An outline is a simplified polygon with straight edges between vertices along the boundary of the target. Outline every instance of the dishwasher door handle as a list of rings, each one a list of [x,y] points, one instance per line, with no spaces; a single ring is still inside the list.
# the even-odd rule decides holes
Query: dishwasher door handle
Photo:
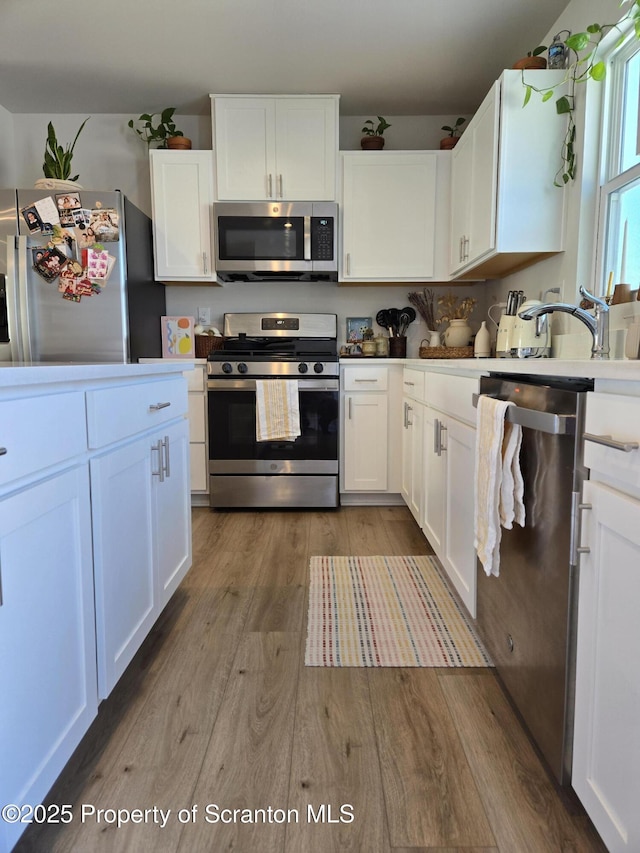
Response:
[[[505,419],[510,422],[531,429],[553,435],[574,435],[576,430],[576,416],[572,414],[558,414],[520,407],[514,404],[507,409]],[[472,405],[477,408],[480,394],[472,394]]]

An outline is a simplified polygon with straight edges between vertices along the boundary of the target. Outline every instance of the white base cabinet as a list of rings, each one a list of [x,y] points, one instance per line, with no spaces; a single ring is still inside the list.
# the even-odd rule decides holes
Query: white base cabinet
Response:
[[[150,152],[155,275],[157,280],[175,282],[216,282],[216,273],[213,266],[212,235],[212,209],[213,195],[212,152],[204,150],[178,151],[157,149]]]
[[[400,409],[401,400],[400,381],[401,366],[373,362],[341,366],[342,380],[340,455],[340,490],[342,503],[398,502],[400,489],[401,436]]]
[[[476,440],[475,411],[472,405],[472,394],[478,392],[478,379],[428,372],[425,379],[424,448],[424,496],[421,526],[459,595],[472,617],[476,616],[476,554],[474,546],[474,495],[473,484]]]
[[[640,788],[640,729],[638,722],[640,695],[640,661],[635,651],[640,648],[640,622],[637,611],[640,594],[640,501],[599,483],[585,482],[583,502],[592,506],[585,514],[585,533],[581,545],[591,550],[581,555],[580,570],[573,776],[572,784],[587,812],[611,853],[631,853],[640,849],[640,812],[637,807]]]
[[[585,432],[602,438],[606,444],[585,440],[585,464],[590,468],[590,480],[584,483],[579,584],[574,739],[572,785],[610,853],[632,853],[640,849],[640,814],[637,801],[640,788],[640,728],[637,721],[640,704],[640,664],[636,651],[640,646],[640,623],[636,609],[640,598],[640,449],[625,451],[614,443],[640,442],[640,397],[603,393],[590,393],[587,398]]]
[[[402,446],[402,467],[401,494],[417,523],[421,526],[423,509],[424,485],[424,415],[425,411],[424,400],[424,373],[406,367],[403,372],[403,399],[402,403],[403,423]]]
[[[43,800],[97,713],[97,695],[89,479],[86,464],[73,468],[0,500],[0,696],[0,803],[37,805]],[[9,851],[27,825],[23,823],[7,823],[0,819],[0,851]]]
[[[106,698],[122,674],[191,563],[191,537],[189,487],[189,445],[186,384],[183,379],[170,379],[142,386],[132,385],[91,392],[88,396],[89,444],[104,450],[90,461],[96,589],[96,618],[99,697]],[[107,410],[111,416],[105,423]]]
[[[216,166],[216,199],[221,200],[302,200],[307,201],[336,200],[336,163],[338,151],[338,96],[240,96],[212,95],[212,128]]]
[[[342,190],[341,223],[342,245],[340,272],[340,282],[377,281],[449,281],[448,257],[446,249],[449,240],[450,152],[422,151],[384,152],[341,152]]]

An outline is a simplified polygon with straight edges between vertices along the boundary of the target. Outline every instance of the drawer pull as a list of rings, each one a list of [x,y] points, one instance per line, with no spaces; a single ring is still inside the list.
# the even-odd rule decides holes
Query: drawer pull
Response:
[[[148,407],[150,411],[155,411],[169,407],[171,404],[171,402],[164,402],[160,403],[152,404]]]
[[[632,441],[625,442],[615,440],[611,435],[597,435],[589,433],[584,433],[584,439],[617,450],[628,453],[638,449],[640,445],[638,442]]]
[[[356,378],[354,381],[357,383],[374,383],[378,381],[378,379],[376,378]]]
[[[404,380],[404,384],[411,387],[415,386],[415,383],[410,381]]]
[[[7,454],[8,453],[8,449],[5,447],[0,447],[0,456],[3,456]]]
[[[581,546],[576,549],[578,554],[589,554],[592,552],[591,551],[590,547],[586,546]]]

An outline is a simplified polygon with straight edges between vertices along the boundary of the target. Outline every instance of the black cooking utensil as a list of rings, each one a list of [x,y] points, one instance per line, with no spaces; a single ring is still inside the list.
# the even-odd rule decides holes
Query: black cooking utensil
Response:
[[[383,328],[388,329],[389,327],[389,322],[388,311],[385,309],[381,309],[376,315],[376,323]]]
[[[399,309],[395,308],[391,308],[387,311],[389,318],[389,326],[391,331],[394,336],[398,336],[399,332],[400,318],[400,313]]]

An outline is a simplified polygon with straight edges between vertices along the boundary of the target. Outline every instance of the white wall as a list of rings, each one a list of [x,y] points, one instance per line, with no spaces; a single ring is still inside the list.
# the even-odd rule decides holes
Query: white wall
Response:
[[[99,114],[91,116],[78,139],[74,151],[71,174],[79,173],[79,184],[88,189],[105,190],[120,189],[135,204],[150,216],[151,210],[148,147],[127,125],[131,115]],[[22,187],[32,187],[35,180],[43,176],[42,168],[49,116],[30,114],[13,114],[15,138],[15,178],[11,181],[0,181],[0,186],[15,185]],[[192,140],[194,148],[211,148],[210,118],[199,116],[178,116],[175,124]],[[53,115],[52,120],[58,140],[64,147],[72,142],[86,115],[82,114]],[[2,133],[2,116],[0,112],[0,137]]]
[[[4,107],[0,106],[0,187],[14,186],[16,179],[16,154],[14,136],[14,117]]]

